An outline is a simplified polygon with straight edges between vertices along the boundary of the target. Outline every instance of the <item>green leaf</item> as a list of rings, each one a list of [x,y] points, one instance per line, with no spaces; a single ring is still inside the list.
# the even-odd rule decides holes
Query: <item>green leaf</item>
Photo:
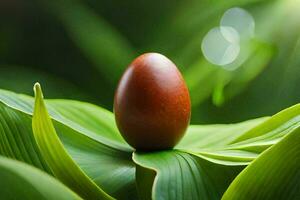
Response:
[[[296,104],[296,105],[290,107],[276,114],[266,121],[258,126],[255,127],[239,137],[232,142],[233,143],[251,143],[251,141],[255,140],[255,141],[263,139],[271,138],[271,139],[286,133],[298,126],[300,125],[300,104]]]
[[[80,200],[81,198],[68,188],[58,181],[52,177],[45,173],[33,167],[18,161],[17,161],[0,156],[0,198],[8,200],[19,199],[37,199],[50,200],[54,199],[67,200],[74,199]]]
[[[190,199],[219,199],[230,183],[243,167],[239,166],[231,166],[219,165],[189,154],[174,150],[173,151],[169,151],[149,153],[134,153],[133,159],[136,163],[138,165],[144,169],[143,173],[137,173],[137,182],[145,181],[145,174],[147,169],[150,175],[146,178],[148,183],[143,183],[147,185],[153,185],[152,191],[140,193],[142,199],[151,199],[147,195],[151,194],[153,199],[159,200],[162,199],[186,199],[187,197]],[[153,181],[153,172],[151,176],[151,171],[154,171],[156,175]],[[140,184],[141,188],[145,186]]]
[[[191,198],[202,199],[220,199],[232,179],[247,165],[257,158],[264,151],[281,140],[285,136],[291,134],[292,130],[300,126],[300,105],[295,105],[274,115],[275,116],[251,120],[237,124],[219,125],[191,125],[185,136],[173,151],[158,152],[152,153],[134,153],[133,159],[139,167],[137,169],[137,181],[139,189],[143,191],[141,195],[142,199],[149,199],[149,194],[154,199],[184,199],[188,194]],[[148,186],[145,188],[140,188],[144,185]],[[152,185],[151,190],[148,185]]]
[[[104,109],[94,105],[88,103],[84,103],[76,101],[68,100],[47,100],[47,104],[52,111],[52,117],[58,121],[78,131],[83,133],[87,136],[94,139],[103,144],[111,146],[118,149],[122,149],[123,151],[132,152],[133,149],[127,144],[120,134],[115,124],[114,115],[110,112]]]
[[[100,187],[109,194],[118,199],[131,199],[137,196],[135,184],[135,165],[131,159],[131,152],[124,152],[102,144],[75,131],[70,128],[56,122],[54,123],[58,135],[67,151],[86,174]]]
[[[78,101],[66,100],[48,100],[47,103],[51,117],[56,121],[73,128],[75,130],[91,138],[96,140],[101,143],[126,151],[131,152],[132,148],[128,145],[120,135],[116,127],[113,114],[106,110],[97,106],[87,103],[83,103]],[[19,110],[32,116],[33,110],[33,98],[25,95],[20,94],[16,94],[5,90],[0,90],[0,101],[9,107]]]
[[[52,123],[49,115],[45,106],[41,89],[39,84],[36,84],[34,88],[35,90],[35,104],[34,113],[32,121],[33,131],[35,138],[41,152],[41,153],[55,176],[79,194],[84,198],[101,199],[111,199],[111,197],[107,194],[93,182],[89,179],[87,175],[83,172],[67,152],[64,147],[56,133],[55,129]]]
[[[22,161],[41,169],[42,170],[51,174],[51,172],[49,168],[41,154],[34,139],[32,131],[31,120],[31,116],[17,110],[15,110],[5,105],[1,101],[0,106],[0,154],[8,157]]]
[[[151,198],[153,183],[157,173],[156,172],[155,170],[147,168],[137,164],[136,167],[136,174],[137,180],[136,178],[136,183],[138,190],[138,195],[139,199],[144,200],[149,200],[153,199]]]
[[[176,147],[178,149],[187,149],[195,151],[201,149],[217,149],[225,146],[229,144],[234,141],[242,135],[243,135],[248,131],[264,122],[270,118],[268,117],[261,118],[250,120],[244,122],[233,124],[226,124],[204,125],[190,125],[184,137]]]
[[[282,139],[286,135],[290,133],[293,129],[300,126],[300,104],[298,104],[282,111],[269,118],[264,118],[248,121],[233,125],[215,125],[201,126],[191,126],[186,135],[181,142],[176,148],[207,159],[213,162],[228,165],[244,165],[248,164],[258,156],[262,152]]]
[[[174,150],[148,153],[134,152],[133,161],[131,159],[132,150],[119,135],[111,113],[95,106],[74,101],[60,100],[51,100],[44,103],[40,89],[37,84],[36,107],[33,121],[34,127],[34,138],[27,123],[31,121],[33,101],[31,97],[0,90],[0,98],[2,111],[0,113],[5,120],[0,121],[1,126],[0,133],[1,138],[0,149],[2,154],[16,158],[35,165],[44,170],[48,170],[84,198],[100,197],[97,191],[103,195],[107,194],[118,199],[137,199],[135,184],[137,185],[140,199],[172,199],[176,198],[183,199],[188,195],[197,199],[220,199],[231,182],[245,166],[251,162],[272,145],[276,144],[300,125],[300,105],[293,106],[271,117],[256,119],[236,124],[220,125],[191,125],[186,135]],[[23,141],[17,137],[26,139],[23,145],[31,144],[31,151],[35,152],[33,160],[28,147],[23,148],[13,141]],[[22,124],[26,124],[25,128],[17,126],[12,129],[16,122]],[[89,190],[80,191],[86,186]],[[49,110],[50,117],[46,109],[46,105]]]
[[[50,100],[46,102],[56,130],[66,150],[79,167],[101,188],[107,193],[116,198],[121,199],[131,199],[136,197],[135,178],[135,166],[131,159],[132,148],[121,138],[113,120],[113,114],[103,109],[93,105],[76,101],[64,100]],[[6,156],[15,158],[33,165],[51,173],[48,166],[44,161],[36,144],[31,128],[31,122],[33,107],[33,101],[32,97],[17,94],[0,89],[0,108],[4,109],[8,113],[0,112],[1,119],[0,124],[0,141],[0,153]],[[16,144],[12,143],[15,137],[19,138]],[[35,163],[31,160],[34,155]],[[6,137],[9,137],[9,141],[7,141]],[[20,148],[25,145],[26,148]]]
[[[241,135],[245,134],[248,131],[262,123],[269,118],[265,117],[234,124],[229,124],[227,125],[223,124],[215,125],[191,125],[188,130],[185,136],[179,144],[175,148],[192,154],[208,160],[212,162],[217,163],[224,165],[247,165],[254,159],[259,155],[255,152],[251,152],[241,149],[228,148],[233,141]]]
[[[266,151],[237,176],[237,177],[231,184],[222,199],[225,200],[229,199],[232,200],[242,200],[246,199],[269,200],[276,199],[280,200],[293,199],[299,199],[300,195],[300,128],[296,128],[281,141]]]
[[[220,199],[232,180],[243,168],[246,165],[259,155],[246,152],[240,152],[229,150],[220,151],[241,135],[256,126],[269,119],[267,118],[261,118],[236,124],[222,125],[191,125],[182,141],[174,148],[178,150],[152,153],[134,153],[133,159],[138,165],[136,175],[138,189],[142,199],[150,199],[149,194],[154,199],[184,199],[188,194],[190,198],[200,199]],[[149,189],[149,185],[154,186]]]

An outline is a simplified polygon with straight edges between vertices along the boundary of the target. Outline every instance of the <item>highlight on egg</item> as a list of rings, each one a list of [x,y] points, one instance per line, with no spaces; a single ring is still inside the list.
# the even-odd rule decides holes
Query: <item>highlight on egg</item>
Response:
[[[146,151],[169,149],[173,148],[180,140],[183,136],[189,124],[191,115],[191,105],[189,91],[181,74],[174,63],[162,54],[156,53],[145,53],[137,58],[129,65],[120,80],[115,94],[114,103],[114,110],[116,123],[121,134],[128,143],[137,150]]]

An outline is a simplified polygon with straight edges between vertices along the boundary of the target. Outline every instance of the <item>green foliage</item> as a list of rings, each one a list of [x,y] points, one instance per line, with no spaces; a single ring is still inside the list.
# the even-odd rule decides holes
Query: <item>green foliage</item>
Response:
[[[86,199],[89,198],[95,199],[99,198],[104,199],[110,199],[108,195],[98,187],[97,187],[95,183],[89,179],[70,156],[64,148],[63,144],[60,142],[45,106],[43,99],[43,95],[39,84],[36,84],[34,89],[36,97],[35,102],[35,107],[32,122],[33,131],[36,142],[38,146],[43,157],[47,163],[54,175],[56,177],[67,185],[69,186],[81,196]]]
[[[187,195],[191,199],[220,199],[222,195],[230,183],[234,178],[242,169],[242,167],[221,165],[181,151],[172,150],[172,151],[149,153],[134,153],[133,160],[139,165],[149,170],[153,170],[157,173],[155,179],[149,180],[147,184],[152,185],[152,199],[186,199]],[[142,174],[136,177],[138,181],[143,181],[144,176]],[[142,199],[150,198],[143,196],[149,193],[141,193]],[[148,171],[143,173],[149,173]]]
[[[52,177],[45,173],[31,166],[18,161],[13,160],[0,156],[0,176],[1,180],[0,185],[0,198],[8,200],[19,199],[33,199],[50,200],[54,199],[71,200],[80,200],[81,198],[61,183]]]
[[[300,139],[300,129],[296,128],[280,142],[266,151],[257,159],[246,168],[231,184],[222,199],[240,199],[238,200],[247,199],[286,199],[298,199],[300,195],[300,186],[299,182],[300,166],[300,147],[299,143]]]
[[[137,152],[127,145],[118,132],[113,118],[113,114],[108,111],[91,104],[68,100],[44,100],[40,86],[35,84],[35,100],[31,97],[17,94],[4,90],[0,90],[0,142],[0,151],[1,155],[27,163],[55,177],[83,199],[184,199],[188,196],[194,199],[221,199],[223,194],[225,199],[235,198],[239,199],[248,197],[248,191],[257,190],[252,198],[270,199],[277,195],[278,189],[290,199],[294,199],[299,195],[295,192],[300,183],[296,175],[299,169],[298,152],[300,144],[298,128],[300,124],[300,105],[296,105],[282,111],[271,117],[266,117],[233,124],[201,125],[191,125],[182,141],[173,150],[156,152]],[[37,192],[23,198],[30,199],[41,193],[45,192],[43,188],[33,185]],[[258,187],[257,184],[263,185],[272,182],[265,193],[264,187]],[[35,176],[28,176],[29,182],[36,181]],[[257,180],[253,174],[258,172],[262,175]],[[10,176],[8,171],[3,171],[2,176]],[[9,198],[10,193],[3,193],[4,197]],[[9,178],[19,184],[19,178],[13,179]],[[285,187],[281,187],[282,184],[289,184]],[[8,162],[17,162],[4,159]],[[24,164],[19,164],[21,169]],[[281,176],[275,176],[280,172]]]
[[[18,159],[43,169],[44,168],[57,176],[64,176],[62,181],[66,184],[74,178],[79,178],[80,176],[88,182],[90,178],[95,180],[91,183],[79,182],[82,184],[87,184],[94,185],[94,181],[99,187],[104,188],[116,197],[129,198],[136,195],[134,177],[135,172],[134,165],[131,161],[131,154],[132,150],[124,141],[119,134],[115,125],[112,113],[96,106],[90,104],[67,100],[50,100],[47,104],[49,107],[52,118],[55,119],[55,127],[64,146],[60,147],[60,151],[48,145],[43,146],[43,151],[39,150],[37,146],[41,141],[37,139],[39,135],[33,134],[31,127],[31,120],[33,112],[34,99],[24,95],[19,95],[7,91],[1,90],[1,107],[7,111],[1,113],[2,124],[1,141],[1,154],[9,157]],[[57,161],[64,163],[69,156],[70,153],[69,163],[77,162],[77,165],[72,165],[78,170],[74,172],[69,170],[70,165],[64,165],[68,169],[57,168]],[[54,149],[58,154],[54,157],[60,160],[50,160],[51,156],[55,155]],[[56,146],[61,142],[56,140]],[[66,170],[71,174],[63,173]],[[78,190],[87,190],[82,187]],[[48,157],[43,155],[48,152]],[[46,158],[48,160],[46,165],[45,163]],[[75,177],[73,173],[78,174]],[[56,139],[52,136],[51,139]],[[13,148],[10,147],[13,143]]]
[[[29,1],[23,4],[16,0],[14,6],[5,3],[0,5],[0,35],[1,39],[0,50],[1,57],[0,70],[0,164],[0,199],[7,199],[210,199],[299,199],[300,140],[299,136],[300,114],[299,95],[300,73],[299,69],[300,57],[299,0],[222,0],[208,1],[204,0],[174,1],[169,0],[137,1],[83,1],[79,0],[43,1]],[[208,123],[212,125],[190,125],[184,138],[173,150],[158,152],[136,152],[122,138],[115,124],[113,112],[83,101],[94,102],[112,111],[113,93],[117,82],[125,68],[137,54],[151,51],[163,53],[175,62],[185,78],[191,94],[193,108],[192,122],[196,124]],[[205,34],[212,28],[219,25],[220,18],[227,9],[236,6],[242,7],[251,13],[255,20],[256,36],[244,46],[238,59],[229,66],[237,70],[228,71],[207,61],[201,53],[201,42]],[[48,98],[76,99],[81,101],[57,99],[44,101],[40,87],[36,85],[36,98],[7,91],[31,94],[31,85],[37,81],[43,83]],[[215,124],[241,121],[245,122],[231,124]],[[284,110],[270,117],[261,117]]]

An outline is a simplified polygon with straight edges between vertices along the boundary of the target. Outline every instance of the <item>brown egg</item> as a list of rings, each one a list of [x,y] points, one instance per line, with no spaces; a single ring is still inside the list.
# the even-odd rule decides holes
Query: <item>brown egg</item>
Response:
[[[116,123],[124,139],[133,147],[138,150],[145,151],[169,149],[173,148],[183,136],[190,122],[191,110],[191,106],[189,92],[181,74],[173,62],[163,55],[156,53],[147,53],[140,56],[133,61],[122,76],[115,94],[114,103],[114,108]]]

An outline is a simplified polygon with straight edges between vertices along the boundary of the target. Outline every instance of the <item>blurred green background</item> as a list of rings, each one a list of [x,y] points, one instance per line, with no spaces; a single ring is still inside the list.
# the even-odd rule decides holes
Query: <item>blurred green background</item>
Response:
[[[0,0],[0,88],[25,93],[32,95],[32,87],[34,82],[39,81],[43,86],[47,98],[61,98],[74,99],[91,102],[112,110],[114,90],[120,77],[125,69],[135,57],[145,52],[159,52],[173,60],[183,74],[189,87],[192,99],[192,123],[202,124],[207,123],[229,123],[272,114],[284,108],[300,102],[300,0],[294,0],[169,0],[51,0]],[[203,56],[201,49],[201,43],[204,36],[210,29],[219,25],[220,19],[225,11],[233,7],[240,7],[248,11],[255,18],[255,37],[248,43],[249,51],[245,54],[243,59],[232,64],[237,66],[237,70],[229,71],[209,63]]]

